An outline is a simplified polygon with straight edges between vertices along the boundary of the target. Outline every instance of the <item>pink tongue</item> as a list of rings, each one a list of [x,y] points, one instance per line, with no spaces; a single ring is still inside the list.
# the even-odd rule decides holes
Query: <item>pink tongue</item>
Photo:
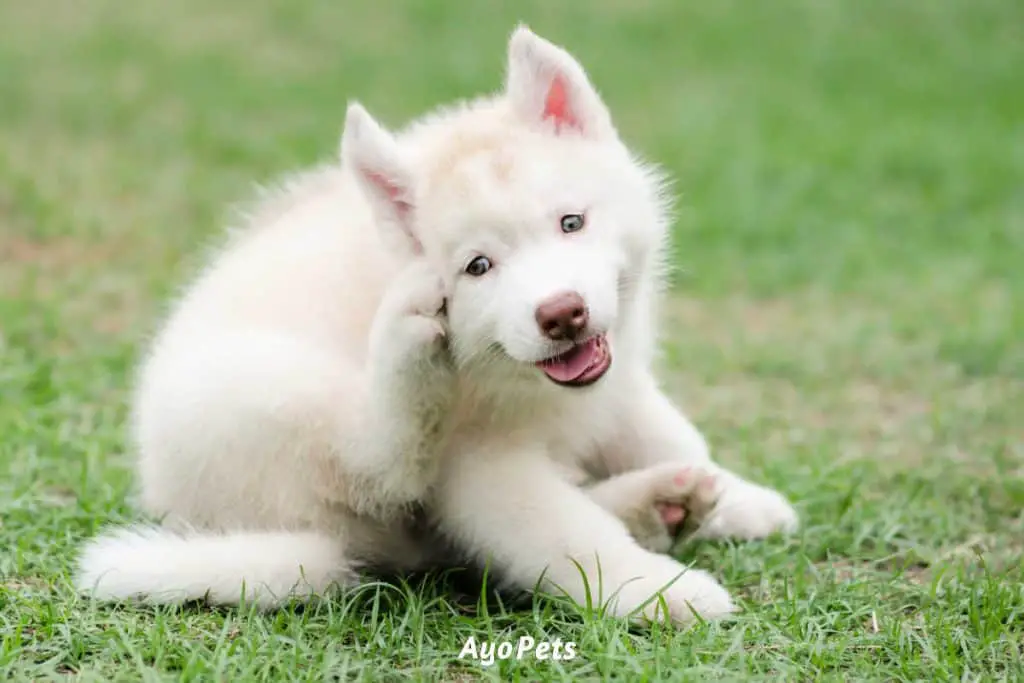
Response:
[[[574,348],[560,356],[537,364],[549,377],[560,382],[568,382],[580,377],[596,359],[598,354],[598,345],[596,339],[592,339],[585,344]]]

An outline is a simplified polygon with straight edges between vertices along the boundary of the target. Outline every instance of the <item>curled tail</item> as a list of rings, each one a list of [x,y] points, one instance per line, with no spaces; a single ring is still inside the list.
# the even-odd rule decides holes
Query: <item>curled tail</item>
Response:
[[[107,532],[87,542],[78,563],[74,584],[81,591],[103,600],[139,599],[154,604],[175,604],[195,600],[205,600],[214,604],[237,604],[242,601],[271,609],[292,597],[306,597],[322,593],[334,583],[347,583],[354,579],[354,571],[344,557],[341,541],[315,532],[243,532],[221,533],[199,531],[180,533],[158,527],[128,527]]]

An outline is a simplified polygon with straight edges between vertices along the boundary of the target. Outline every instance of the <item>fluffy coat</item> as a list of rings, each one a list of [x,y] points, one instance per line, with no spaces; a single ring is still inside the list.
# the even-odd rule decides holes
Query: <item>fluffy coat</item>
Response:
[[[132,406],[142,508],[161,524],[109,530],[86,544],[76,579],[81,589],[106,599],[251,601],[266,607],[355,582],[364,567],[404,571],[432,566],[448,543],[493,568],[514,587],[563,593],[583,603],[590,588],[616,615],[689,623],[694,609],[708,619],[733,611],[733,601],[713,577],[664,555],[679,517],[665,506],[685,507],[701,536],[754,538],[796,528],[797,515],[783,497],[713,464],[703,437],[662,392],[652,372],[668,230],[665,178],[623,145],[604,104],[579,63],[565,51],[520,26],[510,37],[506,85],[500,93],[436,111],[391,134],[356,102],[347,111],[339,162],[295,177],[249,212],[245,225],[182,295],[142,363]],[[567,313],[541,314],[568,292],[584,304]],[[408,520],[411,506],[424,510],[435,532],[425,533]]]

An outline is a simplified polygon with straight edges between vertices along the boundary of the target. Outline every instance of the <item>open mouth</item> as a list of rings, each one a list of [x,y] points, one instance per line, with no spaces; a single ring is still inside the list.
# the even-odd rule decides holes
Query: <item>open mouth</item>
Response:
[[[574,346],[566,352],[536,363],[539,368],[555,383],[565,386],[579,387],[594,383],[608,371],[612,360],[610,348],[604,335],[600,335]]]

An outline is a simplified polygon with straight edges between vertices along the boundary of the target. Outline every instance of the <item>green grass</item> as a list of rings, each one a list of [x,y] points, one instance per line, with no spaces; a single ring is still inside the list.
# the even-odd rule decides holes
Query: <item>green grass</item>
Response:
[[[548,679],[1019,680],[1024,677],[1024,431],[1024,4],[1010,0],[796,0],[703,2],[674,0],[497,3],[377,2],[38,0],[0,3],[0,676],[12,680],[477,679]],[[371,586],[330,604],[262,616],[242,611],[97,606],[74,595],[67,578],[77,546],[104,523],[130,520],[131,454],[125,452],[124,419],[130,372],[142,342],[234,202],[255,183],[335,154],[347,97],[358,97],[387,122],[398,123],[438,103],[492,89],[500,82],[507,33],[519,18],[579,55],[602,90],[628,140],[677,175],[681,200],[675,240],[679,276],[666,331],[666,377],[726,464],[782,489],[798,503],[806,526],[791,540],[686,547],[683,556],[716,573],[741,598],[746,612],[732,623],[645,632],[544,602],[522,608],[453,603],[436,585],[407,589]],[[470,634],[480,639],[555,638],[576,642],[580,655],[570,662],[507,662],[487,670],[456,656]]]

